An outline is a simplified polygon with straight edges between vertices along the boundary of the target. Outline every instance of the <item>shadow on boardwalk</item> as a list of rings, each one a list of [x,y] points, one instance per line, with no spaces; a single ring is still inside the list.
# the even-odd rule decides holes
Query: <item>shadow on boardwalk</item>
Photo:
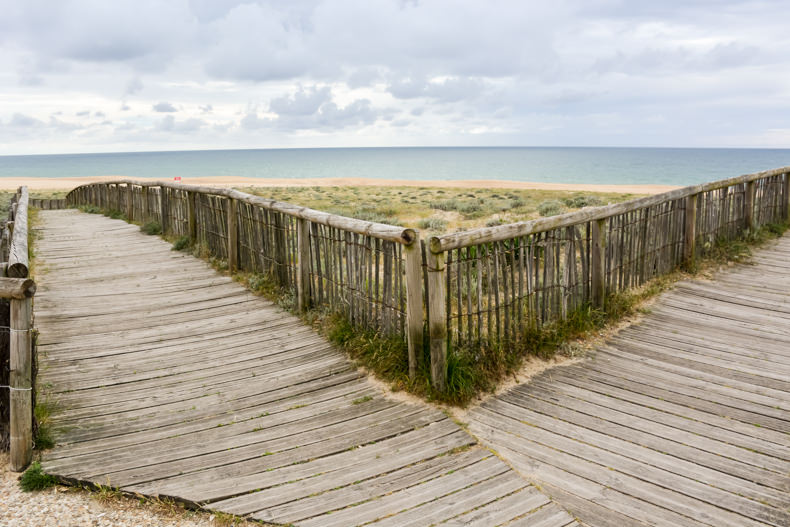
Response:
[[[45,454],[44,469],[67,480],[114,486],[130,493],[168,497],[199,506],[271,522],[309,526],[390,525],[497,525],[559,527],[577,524],[572,517],[436,409],[390,400],[358,373],[339,352],[295,318],[210,269],[203,261],[170,250],[170,245],[120,221],[66,210],[42,212],[37,254],[39,290],[36,306],[41,373],[38,382],[48,385],[62,407],[54,424],[61,429],[57,448]]]
[[[587,525],[619,527],[627,525],[722,526],[790,525],[790,290],[790,239],[786,238],[756,256],[754,266],[739,266],[710,282],[684,282],[662,297],[643,322],[621,332],[590,359],[576,365],[554,369],[472,411],[470,430]]]

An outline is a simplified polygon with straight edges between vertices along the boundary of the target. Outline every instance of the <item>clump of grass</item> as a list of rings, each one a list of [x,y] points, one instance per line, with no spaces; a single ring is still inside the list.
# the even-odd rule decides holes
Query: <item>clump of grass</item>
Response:
[[[425,218],[418,221],[418,226],[420,229],[433,231],[438,232],[443,232],[446,230],[448,223],[446,220],[439,218]]]
[[[408,375],[407,346],[403,339],[396,337],[385,337],[373,331],[355,327],[348,318],[340,314],[334,314],[328,316],[324,324],[329,340],[347,351],[351,357],[370,369],[383,378],[402,388],[408,386]]]
[[[34,445],[36,449],[41,450],[52,449],[55,445],[54,433],[52,426],[52,415],[57,411],[57,406],[51,397],[47,396],[42,397],[37,392],[37,399],[34,411],[34,416],[36,424],[36,433],[34,439]]]
[[[604,204],[603,200],[596,196],[592,195],[584,195],[578,196],[564,198],[563,201],[565,205],[571,208],[579,208],[595,206],[600,206]]]
[[[500,210],[510,210],[526,206],[526,201],[519,197],[515,197],[500,205]]]
[[[432,203],[431,206],[433,208],[446,211],[456,211],[460,206],[460,201],[456,199],[447,199]]]
[[[44,473],[39,462],[36,461],[25,471],[19,481],[20,488],[25,492],[28,492],[42,490],[53,486],[57,484],[57,480],[54,476]]]
[[[507,223],[504,219],[500,218],[494,218],[487,221],[486,222],[486,227],[493,227],[501,225]]]
[[[102,503],[108,503],[116,500],[120,498],[122,494],[119,489],[112,487],[108,485],[104,485],[98,484],[95,489],[95,493],[93,495],[94,499]]]
[[[401,225],[401,221],[394,215],[388,215],[384,212],[364,208],[360,208],[353,211],[350,216],[360,220],[397,226]]]
[[[566,211],[564,204],[558,200],[547,200],[540,203],[537,209],[539,214],[544,217],[557,215],[562,213]]]
[[[111,209],[109,210],[105,210],[102,214],[112,219],[121,219],[125,220],[126,219],[124,214],[119,210],[115,209]]]
[[[150,235],[158,235],[162,233],[161,224],[157,221],[153,221],[143,224],[140,228],[141,232]]]
[[[92,205],[85,205],[77,207],[79,208],[77,209],[84,213],[97,214],[102,213],[102,211],[98,206]]]
[[[771,240],[783,235],[790,228],[790,224],[778,222],[780,223],[768,223],[751,232],[747,232],[744,236],[733,240],[719,239],[712,243],[706,243],[703,249],[705,252],[705,258],[716,263],[734,262],[739,263],[747,261],[751,256],[753,247],[759,247]]]
[[[186,235],[178,238],[173,242],[172,250],[179,251],[184,251],[190,249],[192,244],[191,238]]]

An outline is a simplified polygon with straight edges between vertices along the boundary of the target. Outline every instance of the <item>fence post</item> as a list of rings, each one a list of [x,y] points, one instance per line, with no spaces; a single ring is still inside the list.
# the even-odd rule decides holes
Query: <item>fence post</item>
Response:
[[[445,255],[444,251],[434,252],[432,247],[426,255],[427,259],[429,294],[429,330],[431,361],[431,370],[432,384],[435,389],[441,392],[445,391],[447,339],[445,284],[446,276]]]
[[[127,218],[130,223],[134,220],[134,215],[133,192],[133,186],[131,183],[127,183]]]
[[[196,211],[195,204],[196,194],[192,192],[187,192],[186,203],[187,201],[188,234],[190,239],[192,243],[197,243],[197,238]]]
[[[784,210],[784,217],[785,222],[790,221],[790,173],[785,173],[784,176],[783,186],[784,198],[784,204],[783,202]]]
[[[10,299],[10,364],[9,380],[10,392],[9,396],[10,408],[10,461],[11,469],[16,472],[21,472],[28,466],[32,458],[33,435],[32,430],[32,417],[33,413],[32,402],[32,338],[30,333],[32,312],[32,298]]]
[[[310,238],[309,234],[310,224],[308,220],[301,218],[297,218],[297,228],[298,266],[297,281],[297,303],[299,311],[304,311],[308,309],[310,305],[310,274],[311,270],[310,249]]]
[[[140,219],[143,224],[147,223],[148,219],[148,186],[142,186],[141,191],[142,200],[141,215]]]
[[[161,227],[162,234],[165,235],[167,234],[169,226],[169,211],[168,190],[165,186],[160,186],[160,205]]]
[[[591,291],[592,303],[595,308],[603,308],[604,306],[606,293],[605,288],[605,267],[606,245],[606,219],[599,219],[591,222],[592,229],[591,272]]]
[[[231,273],[237,270],[238,264],[238,241],[237,208],[237,204],[236,200],[232,198],[228,198],[227,218],[228,242],[227,254],[228,264],[228,268]]]
[[[685,210],[684,239],[684,256],[683,254],[684,267],[688,270],[694,269],[696,249],[696,214],[698,194],[694,194],[686,197]]]
[[[746,190],[744,200],[744,209],[745,227],[747,231],[752,232],[754,228],[754,209],[755,187],[755,181],[749,181],[746,186]]]
[[[420,238],[418,233],[410,244],[404,246],[406,282],[406,301],[408,357],[409,365],[409,377],[414,380],[419,363],[422,359],[423,339],[423,306],[422,283],[422,259]]]

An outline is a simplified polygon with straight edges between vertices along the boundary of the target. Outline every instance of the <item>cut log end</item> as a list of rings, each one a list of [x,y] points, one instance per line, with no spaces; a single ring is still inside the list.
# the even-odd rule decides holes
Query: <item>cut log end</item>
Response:
[[[6,270],[6,276],[10,278],[16,278],[23,279],[29,277],[29,272],[28,268],[25,264],[18,262],[11,264],[9,264]]]

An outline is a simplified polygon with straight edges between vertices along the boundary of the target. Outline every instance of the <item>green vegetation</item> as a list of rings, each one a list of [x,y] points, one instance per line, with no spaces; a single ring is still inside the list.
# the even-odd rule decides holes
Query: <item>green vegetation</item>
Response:
[[[57,484],[57,480],[54,476],[44,473],[39,462],[35,461],[23,474],[19,481],[20,488],[24,491],[27,492],[42,490],[53,486]]]
[[[83,205],[78,207],[78,210],[85,213],[94,214],[99,214],[103,212],[101,208],[95,205]]]
[[[121,219],[125,221],[126,221],[126,217],[124,213],[123,214],[120,210],[114,209],[110,209],[112,210],[107,210],[103,211],[104,215],[111,218],[112,219]]]
[[[539,204],[538,209],[538,213],[542,216],[552,216],[560,214],[566,212],[566,208],[561,201],[557,200],[548,200]]]
[[[443,232],[447,229],[448,221],[444,219],[430,217],[432,218],[424,218],[418,221],[418,225],[419,229],[430,231],[439,232],[439,233]]]
[[[55,444],[54,434],[52,426],[52,416],[57,410],[57,406],[51,396],[43,394],[43,392],[37,384],[36,389],[36,404],[34,410],[34,415],[36,423],[36,434],[34,440],[34,445],[37,450],[44,450],[53,448]]]
[[[151,221],[144,224],[140,227],[141,232],[150,235],[158,235],[162,234],[162,229],[161,224],[157,221]]]
[[[185,251],[191,248],[192,244],[191,240],[189,236],[185,235],[177,238],[173,243],[172,250],[181,251]]]
[[[239,188],[243,191],[324,211],[364,220],[403,226],[427,231],[432,235],[533,219],[546,215],[575,210],[581,207],[620,202],[635,198],[634,194],[598,193],[520,189],[469,189],[463,188],[366,186],[362,187],[253,187]],[[553,202],[556,212],[546,209],[546,202]]]

